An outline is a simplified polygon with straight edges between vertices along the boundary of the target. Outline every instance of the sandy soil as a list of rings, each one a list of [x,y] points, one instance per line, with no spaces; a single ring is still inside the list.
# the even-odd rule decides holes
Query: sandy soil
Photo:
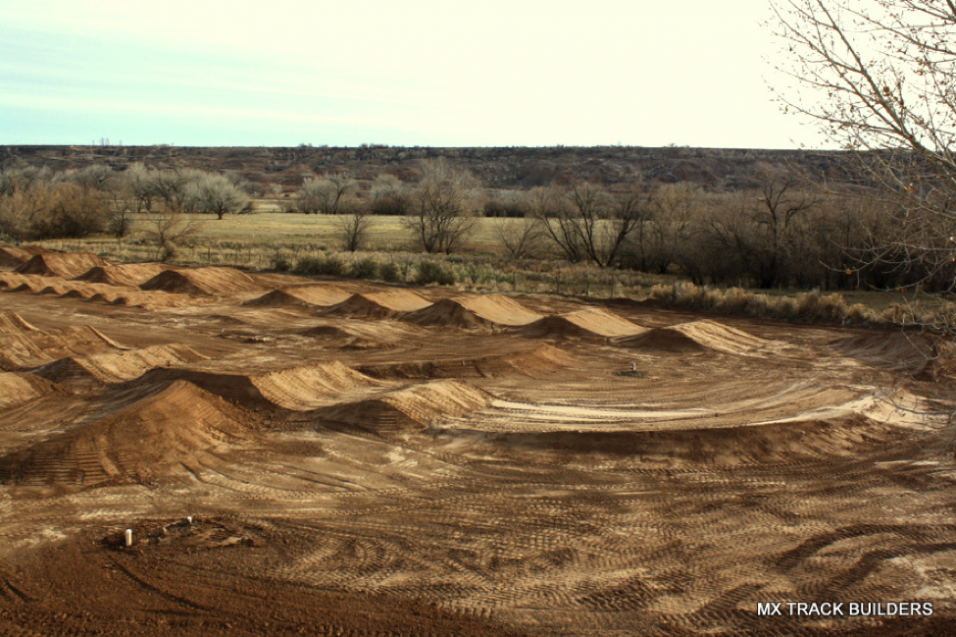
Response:
[[[952,383],[945,367],[932,360],[942,347],[924,336],[702,316],[635,303],[469,294],[435,288],[413,291],[355,282],[325,282],[215,268],[108,265],[89,255],[55,255],[6,250],[0,273],[0,635],[320,635],[951,634],[956,628],[956,479],[944,421],[930,414]],[[931,603],[933,615],[850,617],[849,603]],[[845,603],[843,617],[790,615],[787,602]],[[759,604],[783,603],[781,616],[760,616]],[[124,546],[124,530],[133,529],[134,546]]]

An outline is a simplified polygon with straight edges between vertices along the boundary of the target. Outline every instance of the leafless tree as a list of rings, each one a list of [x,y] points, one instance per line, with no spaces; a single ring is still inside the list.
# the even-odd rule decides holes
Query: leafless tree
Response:
[[[203,176],[204,172],[194,169],[166,169],[162,170],[149,171],[149,185],[153,200],[161,201],[164,212],[173,213],[183,211],[187,195],[187,188],[189,184],[198,181]]]
[[[542,229],[542,233],[558,248],[568,262],[577,263],[583,260],[584,256],[575,214],[566,197],[559,191],[554,188],[538,187],[530,191],[528,199],[532,215]]]
[[[422,164],[422,180],[410,195],[411,209],[404,219],[405,225],[412,233],[415,240],[426,253],[442,252],[449,254],[459,247],[463,240],[476,224],[471,200],[477,182],[472,175],[455,169],[442,158]]]
[[[793,254],[788,254],[792,239],[802,233],[796,226],[797,220],[819,204],[819,194],[812,189],[792,171],[765,171],[760,174],[761,186],[751,216],[757,227],[757,242],[752,253],[757,257],[758,287],[770,288],[787,284],[785,268],[785,261]]]
[[[344,196],[355,189],[356,185],[354,180],[346,173],[334,173],[319,179],[310,179],[306,181],[296,194],[295,205],[297,211],[307,214],[338,214],[340,202]]]
[[[796,79],[795,89],[777,91],[787,108],[816,119],[829,138],[858,153],[858,162],[883,199],[895,202],[895,221],[900,231],[878,258],[897,259],[902,269],[917,265],[931,278],[950,265],[956,251],[956,243],[946,240],[956,233],[956,25],[956,2],[941,0],[771,0],[776,16],[772,24],[785,45],[783,70]]]
[[[156,192],[150,172],[141,162],[132,165],[122,173],[122,177],[127,195],[130,200],[129,206],[135,213],[150,212],[153,208],[153,202]]]
[[[8,186],[4,195],[0,197],[0,234],[5,234],[17,240],[24,240],[38,238],[38,228],[49,214],[55,200],[55,196],[46,182],[31,180]]]
[[[536,219],[529,217],[522,218],[508,217],[501,217],[491,220],[494,236],[503,249],[509,259],[513,261],[520,259],[536,257],[540,250],[542,240],[544,236],[541,224]]]
[[[197,179],[187,184],[185,189],[184,208],[187,212],[203,214],[215,214],[220,221],[226,214],[236,214],[242,212],[249,203],[249,197],[243,190],[223,174],[203,174]]]
[[[201,231],[201,223],[180,212],[164,211],[152,215],[148,222],[150,229],[147,233],[147,238],[158,247],[161,260],[166,261],[175,257],[178,251],[193,242]]]
[[[649,196],[649,212],[633,233],[632,243],[636,250],[643,270],[666,274],[675,263],[684,269],[698,258],[697,252],[690,239],[695,226],[699,223],[704,197],[698,186],[687,181],[671,184],[662,184],[653,189]]]
[[[94,164],[71,172],[66,175],[66,180],[79,186],[86,191],[102,191],[107,190],[107,186],[114,176],[114,172],[106,164]]]
[[[355,252],[362,249],[367,240],[369,231],[374,223],[373,219],[363,201],[353,198],[344,198],[339,205],[339,214],[336,219],[336,223],[339,229],[344,249],[350,252]]]
[[[577,186],[555,198],[544,193],[538,194],[535,214],[545,233],[561,250],[569,261],[576,262],[587,260],[602,268],[606,268],[617,263],[629,237],[649,214],[648,199],[635,189],[613,194],[600,187],[585,184]]]
[[[376,177],[370,188],[371,211],[378,215],[404,215],[408,213],[410,206],[409,189],[395,175],[384,173]]]
[[[6,164],[0,172],[0,196],[10,195],[37,185],[47,186],[52,178],[52,173],[49,168],[32,166],[18,160]]]

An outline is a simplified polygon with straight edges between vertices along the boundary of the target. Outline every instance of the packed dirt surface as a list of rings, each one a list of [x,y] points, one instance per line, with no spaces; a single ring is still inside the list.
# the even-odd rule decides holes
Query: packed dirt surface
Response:
[[[0,635],[392,635],[953,634],[956,629],[956,475],[945,417],[953,379],[936,358],[945,349],[926,335],[704,316],[628,301],[466,294],[447,288],[405,289],[361,282],[320,281],[223,269],[105,264],[92,255],[56,255],[6,247],[0,271]]]

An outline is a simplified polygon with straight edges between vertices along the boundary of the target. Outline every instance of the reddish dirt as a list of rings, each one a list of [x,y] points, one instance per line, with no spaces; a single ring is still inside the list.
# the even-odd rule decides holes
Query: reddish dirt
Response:
[[[50,252],[50,250],[37,246],[26,246],[20,247],[10,246],[0,247],[0,268],[16,268],[30,260],[33,256]]]
[[[682,312],[630,302],[470,295],[435,287],[414,291],[355,282],[326,283],[218,268],[94,265],[69,277],[0,271],[0,405],[0,635],[522,635],[743,634],[943,635],[956,631],[956,517],[950,428],[933,410],[948,409],[953,376],[939,360],[946,347],[926,336],[833,327],[807,327]],[[790,616],[786,602],[931,603],[932,616]],[[760,616],[760,604],[783,603],[782,616]]]
[[[92,268],[107,265],[101,258],[92,253],[60,253],[48,252],[35,255],[16,269],[17,273],[47,276],[54,276],[68,279],[80,276]]]

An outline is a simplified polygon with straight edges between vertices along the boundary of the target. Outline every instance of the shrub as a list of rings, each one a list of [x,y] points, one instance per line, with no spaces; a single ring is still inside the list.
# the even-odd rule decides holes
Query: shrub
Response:
[[[321,262],[317,273],[319,274],[335,276],[342,276],[345,272],[345,262],[334,256],[330,256]]]
[[[294,273],[301,275],[310,275],[319,274],[322,266],[322,259],[315,257],[302,257],[296,263]]]
[[[672,285],[656,284],[651,287],[649,294],[651,299],[664,302],[674,302],[674,288]]]
[[[888,322],[901,325],[910,325],[918,323],[920,319],[917,312],[916,308],[908,304],[892,303],[882,313],[881,318]]]
[[[398,265],[392,261],[387,263],[382,263],[379,267],[379,277],[387,282],[396,282],[400,280],[400,271]]]
[[[474,283],[487,283],[493,281],[495,277],[495,273],[494,269],[484,264],[469,263],[464,265],[464,277]]]
[[[818,303],[816,318],[828,321],[842,321],[847,314],[848,309],[844,299],[841,294],[831,294],[821,298]]]
[[[320,257],[303,257],[298,260],[293,271],[297,274],[306,276],[315,275],[325,275],[340,276],[344,274],[345,270],[345,264],[339,259],[333,256],[330,256],[324,259]]]
[[[700,287],[690,282],[678,282],[674,288],[674,300],[676,304],[686,306],[699,308],[704,307],[707,296],[707,292],[706,288]]]
[[[845,315],[846,320],[852,324],[863,324],[869,322],[874,318],[875,318],[872,312],[862,304],[858,303],[848,308]]]
[[[748,310],[751,315],[759,317],[766,317],[772,314],[771,309],[772,303],[768,295],[764,294],[754,294],[748,301]]]
[[[840,320],[846,315],[847,309],[843,297],[837,294],[821,296],[819,289],[806,293],[801,293],[796,300],[797,313],[800,317],[810,321],[823,320],[829,321]]]
[[[792,297],[784,296],[769,302],[768,309],[774,317],[785,319],[791,319],[797,316],[799,311],[799,305],[797,299]]]
[[[715,302],[715,308],[723,312],[734,314],[742,314],[753,313],[752,303],[754,295],[740,288],[734,287],[723,292],[722,296]]]
[[[453,285],[455,282],[455,277],[453,271],[446,266],[438,262],[430,261],[423,261],[418,264],[415,282],[422,285],[433,283],[437,283],[441,285]]]
[[[369,256],[353,263],[349,269],[349,277],[357,279],[370,279],[375,278],[379,271],[379,263]]]

